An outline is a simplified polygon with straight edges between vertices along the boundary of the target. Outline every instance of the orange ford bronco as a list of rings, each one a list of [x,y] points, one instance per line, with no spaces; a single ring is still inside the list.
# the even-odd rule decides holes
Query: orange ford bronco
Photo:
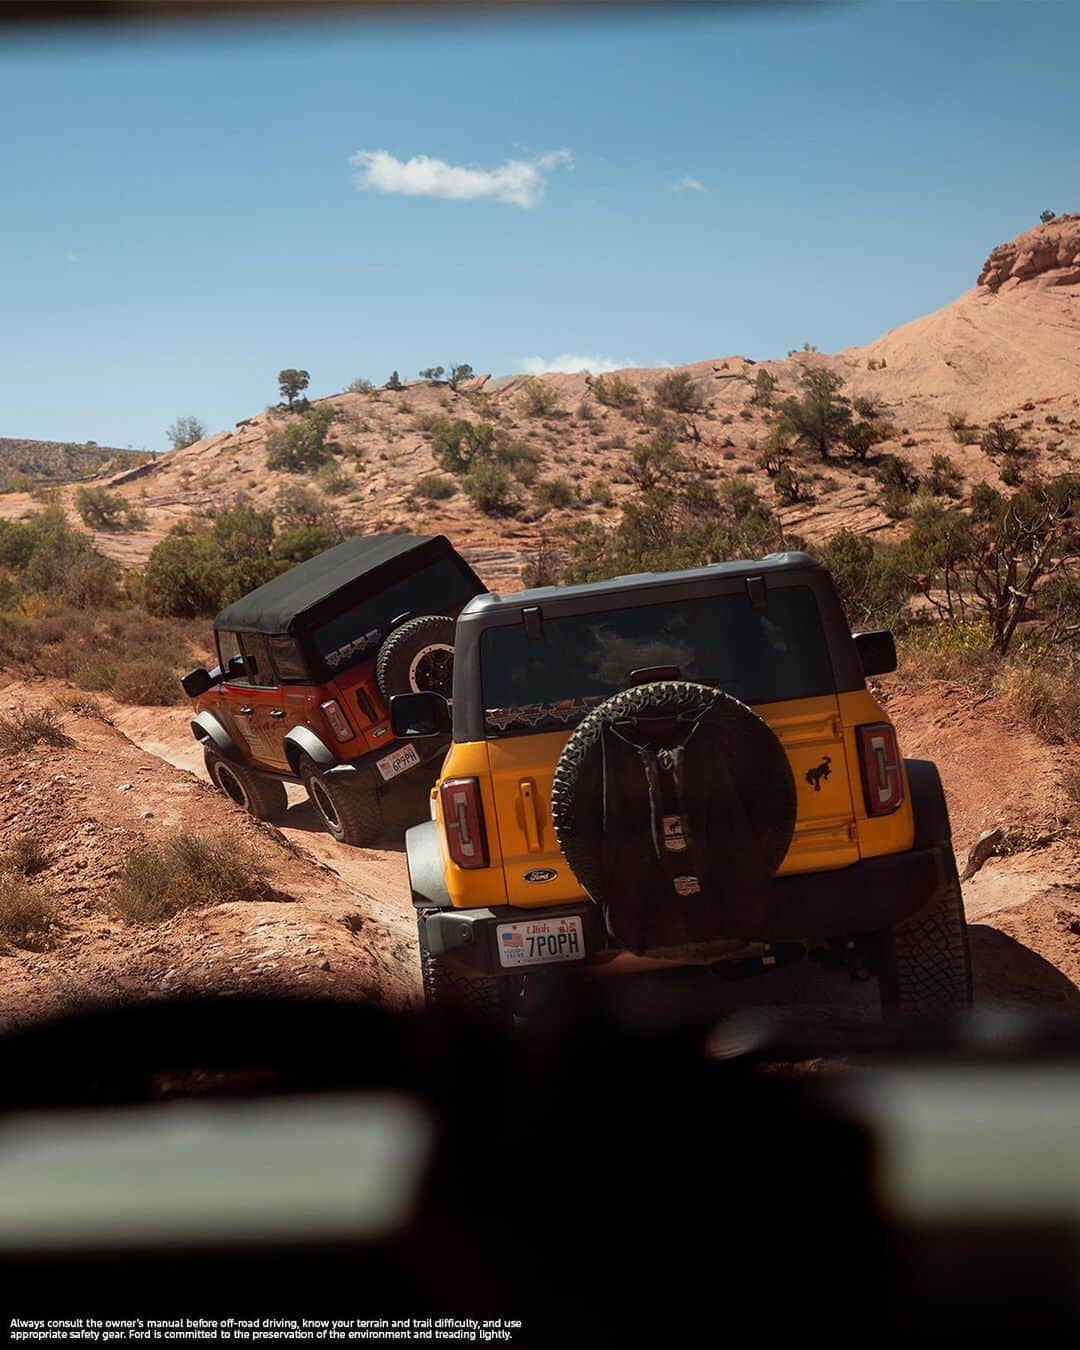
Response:
[[[220,612],[214,624],[219,665],[190,672],[181,683],[195,706],[191,729],[204,748],[208,773],[215,785],[258,818],[271,820],[286,809],[285,782],[302,782],[325,827],[339,842],[368,844],[378,835],[382,821],[381,798],[401,776],[444,752],[448,737],[419,745],[395,741],[388,721],[388,699],[395,693],[426,690],[450,693],[455,615],[485,587],[444,537],[394,536],[351,538],[278,576]]]
[[[764,559],[471,599],[457,620],[452,703],[437,691],[409,692],[391,700],[393,730],[414,744],[453,733],[431,804],[431,820],[407,831],[407,854],[428,1002],[467,1002],[504,1016],[535,981],[554,969],[620,962],[735,963],[738,970],[762,969],[810,956],[826,964],[878,975],[884,1008],[911,1015],[964,1006],[972,993],[967,936],[944,795],[933,763],[902,758],[894,728],[866,685],[866,677],[895,669],[894,640],[884,631],[851,634],[830,575],[805,553],[780,553]]]

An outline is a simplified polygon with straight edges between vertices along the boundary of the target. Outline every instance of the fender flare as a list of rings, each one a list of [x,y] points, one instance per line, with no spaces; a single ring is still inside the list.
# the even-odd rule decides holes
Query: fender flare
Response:
[[[418,909],[452,909],[452,903],[446,887],[437,822],[430,820],[405,830],[406,859],[413,905]]]
[[[907,775],[914,819],[915,832],[914,849],[919,850],[942,844],[951,845],[951,828],[946,800],[937,767],[933,762],[906,758],[904,764]]]
[[[194,717],[190,724],[192,734],[204,747],[211,743],[225,758],[236,759],[241,757],[237,747],[225,727],[213,713],[203,709]]]
[[[292,728],[284,738],[284,749],[290,768],[294,774],[299,774],[301,759],[305,756],[312,761],[319,770],[324,772],[332,769],[339,764],[338,758],[326,745],[316,733],[306,726],[300,725]]]

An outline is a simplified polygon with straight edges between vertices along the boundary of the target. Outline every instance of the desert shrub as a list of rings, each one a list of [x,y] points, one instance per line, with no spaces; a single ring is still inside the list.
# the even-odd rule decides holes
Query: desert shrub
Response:
[[[854,628],[897,627],[907,600],[913,589],[902,555],[896,546],[877,542],[849,529],[844,529],[830,537],[824,545],[814,547],[810,550],[830,572],[844,605],[849,623]]]
[[[610,484],[605,479],[595,479],[589,486],[588,496],[590,501],[598,505],[606,507],[613,505],[614,497]]]
[[[894,519],[904,518],[910,511],[914,494],[919,485],[919,477],[910,461],[899,455],[882,455],[872,471],[873,475],[883,488],[879,501],[885,513]]]
[[[522,569],[522,586],[527,589],[550,586],[558,583],[564,560],[562,551],[554,545],[550,539],[541,536]]]
[[[855,412],[861,417],[871,421],[883,420],[885,416],[885,404],[879,396],[874,394],[855,395],[852,399],[852,406]]]
[[[137,848],[126,856],[113,905],[126,923],[158,923],[188,908],[260,899],[267,892],[270,869],[251,845],[237,836],[214,839],[182,830],[161,843]]]
[[[840,393],[844,382],[839,375],[823,367],[807,367],[798,380],[802,397],[790,397],[783,400],[778,409],[780,429],[789,439],[793,447],[817,454],[824,460],[832,450],[843,444],[852,421],[852,411],[847,399]]]
[[[330,496],[340,496],[356,486],[356,480],[354,476],[341,468],[337,463],[332,462],[323,465],[315,474],[314,481],[320,490]]]
[[[7,844],[0,860],[0,870],[10,870],[25,876],[36,875],[47,868],[52,859],[48,847],[39,834],[32,831],[17,836]]]
[[[310,524],[285,531],[276,538],[273,549],[273,562],[275,572],[283,571],[311,558],[340,542],[342,537],[340,529],[328,524]]]
[[[485,422],[474,422],[463,419],[436,418],[431,424],[432,454],[437,465],[448,472],[456,474],[465,474],[474,461],[490,458],[494,451],[495,439],[494,427]]]
[[[216,614],[223,606],[222,598],[226,584],[225,569],[208,532],[200,531],[196,533],[169,535],[154,546],[144,572],[144,594],[147,607],[154,614],[187,617]]]
[[[930,469],[925,480],[931,492],[938,496],[960,497],[963,480],[963,473],[949,455],[942,453],[934,453],[930,461]]]
[[[359,377],[351,382],[347,387],[347,392],[357,394],[367,394],[372,392],[374,388],[373,382],[363,377]]]
[[[57,713],[49,707],[41,707],[20,710],[0,717],[0,754],[10,755],[24,752],[32,748],[40,742],[55,747],[63,747],[72,743],[62,728]]]
[[[78,487],[75,496],[76,508],[81,519],[88,528],[108,532],[142,528],[146,523],[146,513],[128,502],[121,494],[103,487]]]
[[[196,416],[181,416],[167,429],[166,434],[173,449],[179,449],[186,448],[207,436],[204,424]]]
[[[450,478],[437,474],[430,474],[422,477],[415,483],[413,490],[413,495],[426,500],[445,500],[457,494],[457,486]]]
[[[295,473],[312,472],[328,462],[332,453],[326,442],[332,416],[328,408],[311,408],[281,429],[276,429],[266,439],[266,466],[272,470],[280,469]]]
[[[1000,677],[1000,691],[1037,735],[1053,744],[1080,740],[1080,668],[1075,663],[1066,661],[1056,667],[1013,662],[1005,667]]]
[[[778,500],[782,505],[789,506],[809,499],[811,495],[805,484],[789,463],[785,461],[780,466],[774,478],[774,490]]]
[[[516,401],[519,410],[529,416],[538,417],[549,416],[558,405],[558,393],[552,386],[535,378],[528,381],[523,387]]]
[[[1020,453],[1022,448],[1020,432],[1015,428],[1008,428],[1002,421],[992,421],[980,439],[980,446],[984,453],[991,456],[1011,456]]]
[[[22,876],[15,872],[0,872],[0,935],[10,943],[17,946],[33,945],[47,934],[53,922],[54,908],[50,897],[38,887],[34,887]]]
[[[689,413],[697,411],[703,406],[703,400],[700,387],[689,371],[676,371],[659,379],[654,390],[654,396],[657,404],[662,408],[681,413]]]
[[[591,385],[591,392],[598,402],[606,406],[617,408],[627,408],[633,406],[639,397],[637,387],[630,381],[618,375],[603,375],[596,378]]]
[[[999,468],[999,480],[1008,487],[1017,487],[1023,482],[1023,475],[1018,460],[1011,456],[1007,456]]]
[[[477,508],[486,514],[494,516],[503,516],[515,514],[520,505],[517,486],[514,477],[504,464],[485,461],[479,461],[471,466],[464,480],[464,487],[467,494]]]
[[[524,442],[504,442],[498,446],[494,459],[509,471],[519,483],[532,484],[536,479],[543,456],[539,448]]]
[[[7,568],[23,596],[37,595],[46,601],[63,601],[90,609],[107,605],[114,597],[119,570],[115,563],[96,552],[90,539],[83,532],[72,529],[61,507],[52,504],[25,522],[0,522],[0,567]]]
[[[144,658],[119,663],[112,680],[111,691],[122,703],[140,706],[167,706],[180,703],[184,698],[175,668],[166,661],[158,658]]]
[[[777,378],[764,368],[759,368],[755,377],[755,391],[754,398],[755,402],[764,407],[768,408],[772,406],[773,397],[778,383]]]
[[[535,489],[537,499],[542,503],[552,508],[563,509],[570,507],[578,501],[578,493],[573,483],[565,477],[559,477],[554,479],[546,480],[537,483]]]
[[[403,383],[400,379],[398,371],[394,369],[386,384],[386,389],[392,391],[399,391],[405,387]]]
[[[1067,769],[1062,776],[1062,786],[1071,807],[1080,813],[1080,767],[1073,766]]]
[[[112,690],[120,662],[113,654],[97,652],[79,663],[72,663],[72,667],[68,673],[77,687],[83,690],[95,692],[104,692]]]

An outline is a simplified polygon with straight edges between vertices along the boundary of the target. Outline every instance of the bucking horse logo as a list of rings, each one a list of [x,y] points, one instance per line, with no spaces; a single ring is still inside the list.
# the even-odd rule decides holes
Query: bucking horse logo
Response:
[[[831,773],[831,757],[825,755],[821,763],[807,771],[805,778],[815,792],[820,792],[822,780],[827,780]]]

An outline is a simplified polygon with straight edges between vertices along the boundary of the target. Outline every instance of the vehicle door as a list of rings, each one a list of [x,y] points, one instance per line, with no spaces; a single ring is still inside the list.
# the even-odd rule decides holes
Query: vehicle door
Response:
[[[242,721],[247,727],[247,736],[253,759],[264,767],[283,770],[288,768],[283,745],[284,710],[282,689],[278,683],[266,637],[260,634],[240,633],[239,638],[244,661],[246,696],[234,709],[238,721]]]

